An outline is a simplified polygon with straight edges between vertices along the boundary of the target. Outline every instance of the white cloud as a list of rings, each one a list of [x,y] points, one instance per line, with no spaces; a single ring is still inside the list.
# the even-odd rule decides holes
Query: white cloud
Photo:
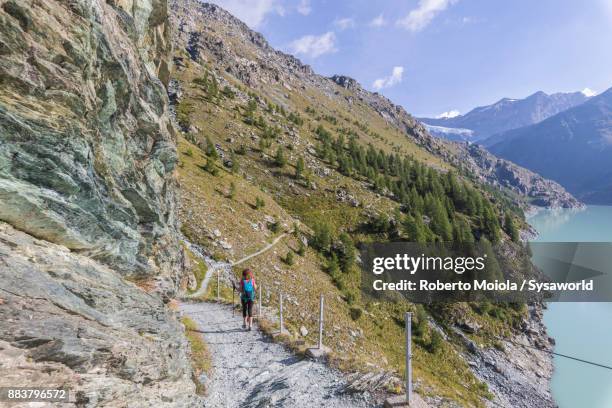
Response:
[[[384,14],[381,14],[379,15],[370,21],[369,26],[374,27],[382,27],[386,25],[387,23],[383,15]]]
[[[457,2],[459,0],[419,0],[418,7],[414,9],[405,17],[397,21],[397,24],[411,31],[416,32],[421,30],[431,23],[435,16],[446,9],[449,6]]]
[[[598,93],[594,91],[587,87],[588,88],[584,88],[581,92],[587,97],[591,97],[596,95]]]
[[[386,77],[377,79],[373,82],[372,86],[375,90],[379,90],[393,86],[401,82],[404,70],[404,67],[400,66],[394,66],[391,75]]]
[[[315,58],[321,55],[337,51],[335,44],[336,42],[336,37],[334,33],[330,31],[318,36],[314,35],[307,35],[293,41],[290,45],[290,47],[293,53],[309,56]]]
[[[333,24],[340,30],[344,30],[346,29],[355,27],[355,22],[353,18],[340,18],[335,20],[334,20]]]
[[[301,14],[306,16],[310,14],[312,10],[310,0],[301,0],[297,7],[297,11]]]
[[[436,118],[441,119],[448,119],[456,117],[460,115],[460,112],[457,110],[449,110],[451,111],[444,112],[437,116],[436,117]]]
[[[278,2],[277,0],[212,0],[214,3],[219,5],[244,22],[251,28],[259,28],[268,14],[275,12],[280,15],[284,14],[282,6]]]

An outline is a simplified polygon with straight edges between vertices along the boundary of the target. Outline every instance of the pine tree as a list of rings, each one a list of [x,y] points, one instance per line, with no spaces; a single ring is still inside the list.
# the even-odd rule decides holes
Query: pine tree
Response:
[[[314,234],[313,238],[310,243],[312,247],[322,252],[328,251],[331,243],[331,230],[329,225],[323,222],[320,222],[314,226]]]
[[[505,231],[510,237],[513,242],[519,242],[520,238],[518,229],[512,217],[509,212],[506,212],[505,216],[504,225],[504,229]]]
[[[483,224],[483,228],[490,241],[494,243],[498,242],[500,237],[499,228],[499,224],[496,216],[494,211],[488,203],[484,208],[482,220]]]
[[[206,143],[205,152],[206,156],[214,160],[218,159],[219,155],[214,144],[211,140],[209,136],[207,136],[206,139]]]
[[[431,217],[432,217],[430,226],[433,232],[439,236],[442,240],[447,242],[452,240],[452,227],[449,221],[448,216],[446,210],[442,204],[440,200],[433,198],[432,203]]]
[[[487,238],[483,237],[480,241],[482,247],[483,255],[485,258],[485,263],[484,276],[479,277],[479,278],[488,280],[492,282],[496,279],[500,280],[504,278],[491,243]]]
[[[405,232],[411,242],[424,243],[427,241],[426,227],[422,219],[422,215],[418,212],[414,217],[407,215],[403,223]]]
[[[302,157],[299,157],[296,163],[295,170],[295,178],[297,179],[301,179],[304,171],[305,166],[304,161]]]
[[[277,166],[279,167],[283,167],[285,166],[287,162],[286,157],[285,157],[283,148],[279,145],[276,152],[274,161]]]
[[[339,261],[342,271],[346,273],[350,271],[351,267],[354,265],[356,257],[355,254],[355,249],[353,241],[349,235],[345,231],[339,235],[339,240],[341,244],[341,251],[338,257]]]
[[[208,157],[206,163],[204,167],[204,169],[212,175],[215,176],[217,176],[218,172],[218,170],[215,163],[215,159],[211,157]]]

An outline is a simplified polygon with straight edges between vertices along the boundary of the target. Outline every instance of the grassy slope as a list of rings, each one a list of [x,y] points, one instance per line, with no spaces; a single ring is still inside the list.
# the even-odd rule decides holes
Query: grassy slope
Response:
[[[349,128],[359,135],[359,143],[371,143],[386,150],[408,154],[436,168],[448,168],[447,164],[421,149],[397,130],[387,125],[379,115],[357,101],[349,112],[334,99],[312,90],[298,92],[272,86],[252,91],[301,115],[306,120],[302,126],[291,125],[282,115],[266,113],[263,104],[258,106],[256,115],[264,117],[267,123],[281,125],[288,129],[262,153],[255,138],[261,136],[261,130],[245,124],[242,117],[247,96],[211,102],[206,100],[204,91],[192,80],[202,76],[205,68],[186,59],[186,68],[176,72],[183,89],[183,100],[192,103],[194,110],[188,115],[190,122],[200,130],[189,137],[194,144],[182,138],[179,143],[180,164],[179,169],[182,197],[181,217],[185,234],[220,257],[236,260],[266,245],[275,236],[266,225],[266,216],[279,220],[284,230],[291,231],[295,222],[302,223],[300,229],[306,231],[322,218],[332,224],[336,231],[354,231],[370,211],[392,213],[398,204],[371,191],[365,183],[341,175],[334,170],[324,177],[321,170],[326,166],[311,153],[316,143],[313,131],[320,124],[331,130]],[[267,290],[264,303],[275,305],[281,288],[286,295],[287,325],[294,334],[302,324],[310,331],[305,343],[315,343],[319,293],[325,293],[327,301],[327,325],[325,341],[343,361],[338,364],[345,369],[370,369],[377,367],[403,374],[403,312],[414,307],[406,303],[377,305],[361,298],[350,305],[324,269],[321,257],[309,248],[304,257],[296,255],[294,266],[285,265],[282,260],[286,253],[297,248],[299,242],[290,235],[272,250],[239,267],[251,267]],[[485,386],[475,379],[458,353],[464,351],[454,341],[444,342],[436,352],[429,352],[425,346],[432,329],[428,329],[414,346],[414,370],[421,392],[441,396],[473,406],[481,405],[488,394]],[[238,157],[241,169],[234,175],[217,162],[218,175],[214,176],[203,169],[207,160],[201,148],[207,136],[227,154],[241,144],[246,146],[246,154]],[[304,157],[309,178],[316,189],[293,179],[293,165],[299,156]],[[474,313],[469,308],[465,311],[494,332],[502,331],[505,323]],[[285,149],[289,164],[283,168],[272,166],[272,156],[278,147]],[[340,187],[361,202],[359,208],[338,200],[335,193]],[[356,322],[351,317],[351,307],[366,310]],[[267,205],[260,209],[254,209],[255,197],[261,197]],[[217,244],[220,239],[232,244],[232,248],[226,251]],[[230,85],[247,90],[232,78],[225,77]],[[231,182],[237,187],[235,197],[228,197]],[[356,118],[370,129],[366,134],[355,122]],[[325,115],[334,115],[338,123],[334,125],[325,119]],[[316,114],[306,113],[306,107],[315,107]],[[217,228],[222,237],[214,236]]]

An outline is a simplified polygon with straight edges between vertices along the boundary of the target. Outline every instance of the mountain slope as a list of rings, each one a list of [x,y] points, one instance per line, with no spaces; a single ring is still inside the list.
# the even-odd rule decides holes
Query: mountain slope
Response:
[[[428,128],[432,134],[452,140],[459,140],[480,141],[497,133],[537,123],[560,112],[578,105],[586,101],[588,97],[581,92],[548,94],[539,91],[523,99],[516,99],[504,98],[491,105],[478,107],[465,114],[450,118],[419,118]]]
[[[592,98],[583,104],[558,114],[538,124],[513,130],[495,137],[494,142],[488,149],[494,153],[558,182],[583,201],[591,203],[608,204],[612,202],[612,88]]]
[[[506,309],[496,317],[461,304],[442,311],[406,303],[380,304],[362,295],[354,243],[410,238],[409,226],[427,210],[431,226],[422,228],[431,241],[452,234],[452,224],[444,222],[446,212],[466,239],[488,237],[501,241],[514,260],[521,250],[498,225],[506,213],[523,224],[520,210],[506,191],[491,188],[459,167],[460,157],[449,144],[433,137],[403,109],[378,94],[367,92],[354,80],[344,76],[322,77],[293,57],[272,49],[265,39],[218,6],[178,0],[171,3],[175,28],[175,65],[169,93],[183,136],[179,141],[179,177],[182,199],[180,214],[185,236],[213,259],[237,260],[264,247],[285,232],[291,232],[269,251],[240,265],[253,269],[264,289],[265,303],[275,309],[281,291],[285,298],[284,313],[293,348],[300,349],[315,342],[319,294],[325,294],[326,314],[325,344],[334,350],[330,360],[344,370],[392,373],[396,380],[385,384],[390,390],[400,386],[403,370],[403,311],[417,311],[423,331],[415,341],[414,367],[418,391],[433,404],[458,403],[469,406],[486,406],[489,398],[508,406],[553,406],[547,384],[552,368],[545,352],[531,350],[512,362],[485,337],[494,333],[530,344],[536,341],[541,347],[549,346],[537,309]],[[521,371],[525,373],[509,379],[498,373],[470,368],[492,359],[513,372]],[[483,329],[462,337],[453,333],[459,319],[474,320]],[[462,204],[451,196],[453,188],[470,202]],[[440,330],[448,341],[435,342]],[[521,329],[529,326],[533,336]],[[222,279],[228,287],[230,275]]]

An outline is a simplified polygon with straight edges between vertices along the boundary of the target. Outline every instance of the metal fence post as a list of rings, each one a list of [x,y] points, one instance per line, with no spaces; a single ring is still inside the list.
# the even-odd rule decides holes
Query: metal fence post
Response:
[[[221,300],[220,299],[220,271],[217,271],[217,301]]]
[[[258,318],[261,318],[262,314],[262,288],[263,287],[259,286],[259,296],[258,313]]]
[[[319,327],[319,337],[318,348],[322,350],[323,344],[323,329],[324,309],[324,297],[322,294],[320,297],[320,306]]]
[[[412,383],[411,348],[411,312],[406,312],[405,315],[406,346],[406,402],[410,405],[412,397]]]
[[[282,334],[284,330],[283,315],[283,295],[284,294],[280,293],[280,333]]]

